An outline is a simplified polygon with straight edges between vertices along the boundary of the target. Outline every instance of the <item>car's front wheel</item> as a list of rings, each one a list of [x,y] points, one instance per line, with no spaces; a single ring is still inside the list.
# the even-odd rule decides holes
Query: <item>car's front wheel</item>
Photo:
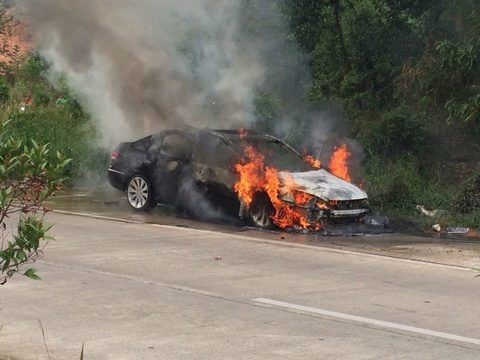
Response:
[[[262,193],[257,193],[254,198],[249,208],[248,213],[250,222],[253,226],[264,229],[271,229],[275,227],[275,226],[271,218],[275,212],[274,208],[270,200],[266,194]]]
[[[126,191],[127,199],[131,207],[138,211],[148,211],[152,209],[155,205],[153,189],[150,182],[146,176],[138,174],[130,178],[127,184]]]

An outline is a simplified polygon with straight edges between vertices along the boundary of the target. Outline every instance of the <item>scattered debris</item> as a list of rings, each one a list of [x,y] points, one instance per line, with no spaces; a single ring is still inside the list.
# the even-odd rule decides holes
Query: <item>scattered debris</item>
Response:
[[[388,227],[389,222],[389,218],[385,216],[377,214],[368,214],[363,217],[363,223],[366,225],[376,227]]]
[[[448,228],[447,229],[447,233],[452,234],[466,234],[468,233],[470,229],[469,228],[461,227],[450,227]]]
[[[25,112],[27,108],[27,106],[29,107],[33,105],[33,99],[31,97],[27,97],[23,100],[22,105],[19,109],[20,112]]]
[[[438,209],[432,210],[428,210],[422,205],[417,205],[416,208],[418,210],[423,214],[430,217],[435,217],[444,213],[445,213],[445,210]]]
[[[441,230],[442,229],[440,224],[434,224],[432,227],[433,230],[437,232],[440,232]]]

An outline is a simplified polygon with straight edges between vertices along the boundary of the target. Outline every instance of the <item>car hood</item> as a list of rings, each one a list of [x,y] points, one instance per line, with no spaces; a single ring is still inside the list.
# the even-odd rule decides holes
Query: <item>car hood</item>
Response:
[[[364,191],[353,184],[337,177],[322,168],[318,170],[305,172],[280,172],[279,175],[280,181],[284,184],[290,183],[292,180],[298,188],[298,190],[317,197],[326,201],[333,200],[340,201],[365,199],[368,197],[365,191]]]

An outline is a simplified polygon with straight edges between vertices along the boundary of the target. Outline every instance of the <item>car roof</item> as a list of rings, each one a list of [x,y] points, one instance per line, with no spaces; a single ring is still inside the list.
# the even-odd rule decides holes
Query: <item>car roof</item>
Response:
[[[277,138],[271,135],[265,134],[264,133],[252,130],[247,130],[241,129],[243,130],[206,130],[206,131],[215,135],[220,136],[231,141],[241,139],[247,139],[274,140],[278,140]]]
[[[177,132],[183,132],[196,135],[207,134],[218,137],[227,142],[230,143],[239,139],[250,139],[261,140],[278,141],[279,139],[271,135],[265,134],[261,132],[254,130],[247,130],[243,129],[239,130],[229,129],[200,129],[188,126],[183,128],[177,129],[165,130],[164,133]]]
[[[200,135],[210,135],[215,136],[219,138],[225,143],[231,146],[234,141],[241,139],[262,140],[279,142],[300,157],[303,158],[303,156],[291,145],[284,141],[277,138],[277,137],[253,130],[248,130],[242,129],[238,130],[230,129],[219,129],[215,130],[209,129],[200,129],[190,126],[186,126],[182,128],[177,128],[160,131],[164,134],[180,133],[184,133],[197,136]]]

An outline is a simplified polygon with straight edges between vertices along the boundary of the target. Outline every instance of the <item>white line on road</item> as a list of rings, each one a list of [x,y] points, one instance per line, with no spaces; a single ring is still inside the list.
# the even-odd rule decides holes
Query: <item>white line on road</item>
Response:
[[[56,195],[53,197],[58,198],[64,198],[81,197],[88,197],[91,195],[87,193],[76,193],[78,194],[62,195]]]
[[[353,321],[385,328],[400,330],[440,338],[477,345],[480,345],[480,339],[465,337],[453,334],[435,331],[396,323],[383,321],[349,314],[326,310],[313,307],[306,306],[263,298],[254,298],[253,301],[265,304],[277,306],[283,308],[290,309],[332,317],[346,320]]]

